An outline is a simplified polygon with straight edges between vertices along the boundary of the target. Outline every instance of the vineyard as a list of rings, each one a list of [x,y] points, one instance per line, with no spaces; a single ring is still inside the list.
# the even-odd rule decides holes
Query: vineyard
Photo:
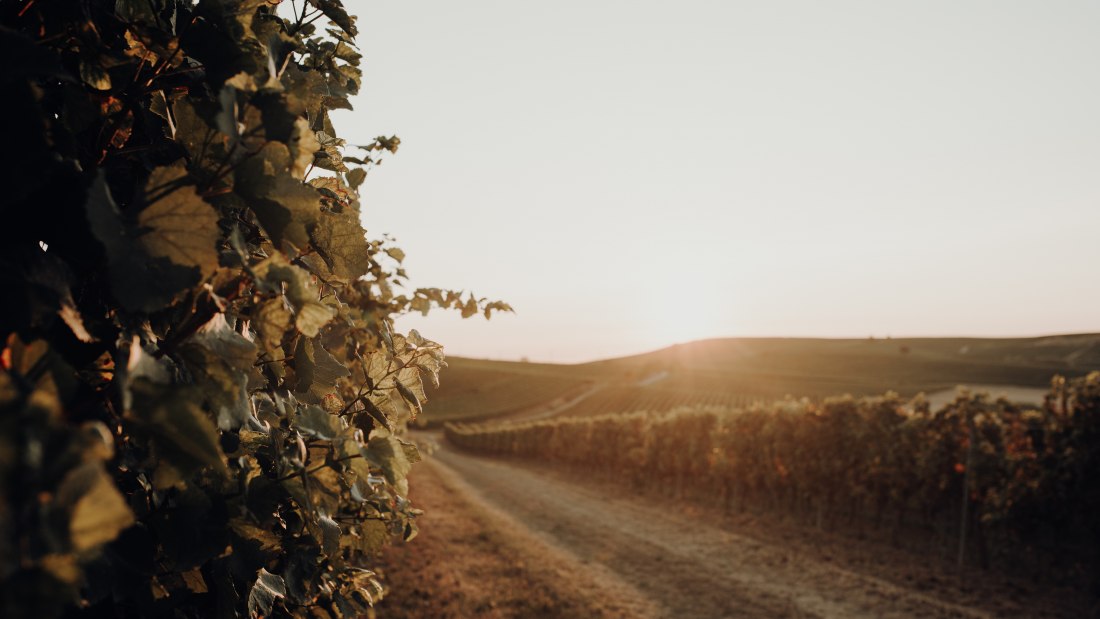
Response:
[[[698,391],[688,388],[666,387],[655,384],[641,388],[630,385],[613,385],[605,387],[568,410],[568,416],[592,416],[636,412],[666,412],[683,408],[742,408],[750,406],[757,402],[768,401],[770,397],[758,394],[753,396],[751,390],[730,389],[707,391]]]
[[[465,275],[490,261],[519,269],[503,280],[516,285],[536,283],[540,302],[560,316],[567,305],[603,328],[626,311],[604,314],[589,296],[618,293],[611,280],[652,297],[663,279],[637,268],[659,254],[678,273],[689,263],[670,244],[645,242],[641,260],[623,258],[615,243],[635,232],[617,222],[564,218],[558,208],[605,195],[572,182],[569,169],[603,170],[592,161],[539,166],[527,150],[597,155],[605,143],[573,127],[559,132],[564,149],[528,135],[545,116],[512,96],[579,92],[582,105],[546,109],[604,117],[593,105],[654,99],[568,87],[535,71],[572,77],[560,60],[581,59],[585,73],[608,85],[631,83],[626,65],[606,65],[579,51],[582,40],[521,3],[483,3],[476,30],[448,18],[451,2],[420,10],[411,26],[376,20],[368,37],[344,0],[43,0],[0,1],[0,87],[4,93],[7,146],[0,167],[0,619],[382,618],[436,597],[420,617],[909,617],[962,608],[950,594],[856,572],[855,561],[808,555],[808,543],[759,543],[746,533],[663,514],[672,502],[706,515],[789,515],[793,528],[874,534],[934,550],[956,565],[1030,568],[1041,586],[1058,577],[1100,590],[1100,334],[1032,338],[726,338],[676,345],[644,355],[569,365],[445,358],[443,345],[400,326],[406,315],[450,311],[464,318],[513,312],[502,302],[466,290],[413,286],[404,252],[364,206],[368,177],[400,150],[397,135],[356,134],[339,124],[363,97],[363,43],[400,31],[408,39],[389,46],[454,83],[412,72],[421,111],[445,110],[451,116],[435,127],[467,131],[454,155],[433,146],[421,161],[477,162],[481,176],[416,179],[442,207],[407,202],[418,230],[443,231],[466,247],[491,250],[486,261],[449,251],[440,241],[426,245]],[[953,389],[959,383],[1050,390],[1040,404],[965,392],[939,407],[913,395]],[[544,218],[512,213],[482,220],[470,202],[532,193],[556,207]],[[574,229],[613,249],[624,271],[602,271],[598,252],[583,251]],[[494,132],[524,139],[511,158],[517,170],[491,167],[482,157],[490,151],[509,152]],[[656,501],[592,491],[584,485],[593,471]],[[690,306],[677,293],[690,287],[669,276],[674,306],[662,320],[677,321]],[[544,43],[538,66],[495,64]],[[540,326],[595,351],[598,341],[577,330]],[[461,107],[498,85],[512,91],[489,106]],[[488,109],[517,125],[482,126],[469,111]],[[501,181],[554,175],[513,194]],[[429,207],[460,214],[471,228],[431,216]],[[490,33],[509,39],[468,59]],[[562,471],[516,466],[519,459],[560,464]],[[600,350],[637,350],[651,336]],[[521,269],[520,257],[538,256],[546,267]],[[552,201],[546,187],[567,187],[569,199]],[[630,52],[622,56],[647,71],[656,65]],[[373,96],[401,90],[385,81],[370,88]],[[612,31],[624,29],[620,7],[612,7]],[[572,273],[563,258],[580,257],[589,263]],[[531,239],[521,252],[495,243]],[[419,20],[443,23],[444,38]],[[732,283],[718,270],[697,276]],[[643,273],[656,287],[620,275]],[[599,11],[575,11],[578,25]]]
[[[622,483],[678,499],[716,503],[726,510],[756,510],[786,514],[821,527],[856,525],[910,538],[962,564],[1001,565],[1029,556],[1028,568],[1057,565],[1095,584],[1095,572],[1100,526],[1094,515],[1100,507],[1100,448],[1100,371],[1072,380],[1056,378],[1043,406],[1027,407],[962,391],[952,403],[934,412],[920,397],[909,402],[893,394],[875,398],[835,398],[819,404],[792,400],[740,410],[709,408],[686,409],[667,414],[639,413],[550,420],[523,424],[448,424],[445,436],[458,447],[482,453],[535,459],[606,472]]]
[[[861,396],[894,391],[904,396],[942,392],[949,398],[957,384],[989,384],[991,393],[1043,390],[1053,375],[1081,376],[1090,368],[1100,366],[1100,338],[1093,335],[1028,338],[913,338],[893,340],[858,339],[840,340],[770,338],[704,340],[640,355],[574,365],[459,359],[449,359],[448,380],[432,393],[432,402],[426,406],[428,424],[450,421],[482,421],[519,414],[554,400],[563,400],[589,386],[598,387],[558,412],[558,416],[595,416],[639,411],[666,412],[680,408],[745,408],[795,395],[817,401],[846,394]]]

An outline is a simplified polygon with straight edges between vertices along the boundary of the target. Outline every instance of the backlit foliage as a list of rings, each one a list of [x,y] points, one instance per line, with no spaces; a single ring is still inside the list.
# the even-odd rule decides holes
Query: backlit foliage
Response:
[[[414,537],[417,511],[406,501],[406,474],[420,456],[400,432],[421,411],[425,382],[435,382],[444,363],[441,347],[416,333],[396,334],[391,321],[404,312],[452,307],[466,316],[508,309],[507,305],[437,288],[402,294],[404,254],[387,239],[369,240],[361,226],[358,188],[381,155],[399,149],[396,136],[354,146],[337,137],[328,112],[347,108],[361,85],[356,23],[337,0],[285,3],[272,0],[27,0],[0,4],[1,90],[7,107],[0,254],[2,369],[0,373],[0,616],[357,617],[384,592],[370,566],[380,546],[393,536]]]

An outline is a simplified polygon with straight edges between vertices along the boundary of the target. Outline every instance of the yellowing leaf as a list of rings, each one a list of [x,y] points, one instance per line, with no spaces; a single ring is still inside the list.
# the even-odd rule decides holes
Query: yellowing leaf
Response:
[[[322,327],[334,318],[336,313],[334,309],[320,303],[313,302],[303,305],[299,310],[295,322],[296,326],[300,332],[308,337],[316,337]]]
[[[466,302],[462,305],[461,314],[462,318],[467,318],[479,313],[477,302],[473,296],[471,295]]]
[[[318,293],[309,273],[300,267],[290,264],[283,254],[275,254],[254,267],[255,274],[261,280],[257,283],[264,289],[273,291],[282,290],[282,284],[286,285],[286,296],[296,310],[295,325],[299,331],[309,337],[316,337],[320,329],[336,315],[336,309],[317,301]]]
[[[429,313],[431,308],[431,303],[428,298],[420,296],[414,296],[410,303],[409,308],[410,310],[419,312],[426,317]]]
[[[365,451],[370,463],[381,469],[387,482],[396,487],[400,487],[404,481],[411,467],[403,443],[395,437],[388,436],[371,438]]]
[[[404,400],[408,402],[415,410],[417,415],[422,414],[423,411],[421,401],[418,397],[412,390],[399,380],[395,382],[398,391]],[[414,372],[416,371],[414,367]]]
[[[81,61],[79,65],[80,78],[90,87],[96,90],[105,91],[110,90],[112,85],[110,76],[104,68],[94,59]]]
[[[304,179],[307,170],[313,163],[315,153],[322,148],[306,118],[298,117],[294,124],[289,145],[291,160],[290,171],[291,175],[298,179]]]
[[[292,323],[293,315],[286,305],[285,301],[280,297],[262,303],[253,314],[252,325],[259,335],[261,342],[266,349],[271,350],[277,348],[281,343],[286,332]]]
[[[170,305],[188,288],[194,285],[202,274],[199,265],[179,264],[168,258],[149,254],[142,247],[141,232],[124,223],[108,187],[105,175],[101,169],[88,191],[85,210],[92,233],[106,250],[111,291],[123,307],[132,311],[155,311]],[[146,240],[154,245],[155,235]],[[209,256],[201,256],[204,262]],[[216,252],[212,242],[211,251]]]
[[[217,244],[220,237],[217,212],[199,196],[192,185],[178,186],[186,177],[186,172],[181,165],[157,168],[152,174],[146,187],[147,195],[160,195],[158,199],[140,212],[137,219],[139,226],[145,230],[137,239],[138,243],[150,256],[166,258],[179,265],[199,267],[203,280],[218,267],[218,255]]]
[[[364,181],[367,174],[365,170],[361,168],[356,168],[351,170],[345,175],[349,186],[353,189],[357,189]]]
[[[101,463],[97,461],[89,461],[69,471],[59,487],[56,500],[60,506],[69,510],[69,530],[71,545],[79,552],[95,548],[115,539],[121,531],[135,523],[134,515]]]
[[[325,261],[336,275],[347,280],[354,280],[367,273],[371,265],[369,246],[363,229],[356,214],[352,212],[342,213],[322,213],[318,218],[316,226],[310,234],[314,245]]]
[[[349,15],[343,7],[341,2],[334,0],[306,0],[312,5],[316,7],[323,12],[325,16],[349,35],[353,37],[357,35],[357,30],[355,24],[355,18]]]
[[[380,520],[371,519],[363,522],[359,527],[358,536],[358,542],[359,550],[369,555],[373,555],[381,550],[389,540],[390,533],[385,523]]]
[[[385,250],[385,253],[398,262],[403,262],[405,258],[405,253],[400,248],[394,247],[390,247]]]

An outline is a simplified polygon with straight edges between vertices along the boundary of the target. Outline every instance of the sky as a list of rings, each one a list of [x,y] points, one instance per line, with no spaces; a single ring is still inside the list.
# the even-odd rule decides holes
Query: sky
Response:
[[[462,289],[513,304],[516,314],[464,320],[445,312],[402,318],[397,325],[441,342],[452,356],[574,362],[638,353],[694,339],[736,336],[1003,336],[1100,331],[1100,2],[673,1],[491,1],[345,0],[359,21],[365,80],[354,111],[334,117],[339,136],[360,144],[378,135],[400,135],[401,150],[371,172],[363,187],[364,223],[372,238],[388,232],[405,251],[412,285]]]

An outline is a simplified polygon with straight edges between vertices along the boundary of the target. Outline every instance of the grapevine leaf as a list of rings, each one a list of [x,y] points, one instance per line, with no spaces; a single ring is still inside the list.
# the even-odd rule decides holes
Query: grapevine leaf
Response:
[[[306,0],[312,5],[321,10],[323,14],[350,36],[354,38],[357,34],[357,29],[354,22],[354,18],[348,14],[339,0]]]
[[[202,383],[208,400],[217,414],[218,427],[223,430],[238,428],[249,420],[251,413],[247,395],[248,372],[255,360],[257,346],[227,326],[223,314],[218,314],[194,336],[181,346],[179,353],[191,371]]]
[[[223,472],[226,465],[219,446],[217,432],[213,423],[196,404],[197,394],[190,388],[160,385],[139,377],[130,384],[134,405],[129,414],[135,425],[135,430],[146,436],[161,459],[161,464],[157,472],[158,486],[165,487],[183,480],[195,472],[205,467],[210,467]]]
[[[89,461],[69,471],[59,487],[56,500],[58,505],[70,512],[69,531],[71,545],[78,552],[89,550],[115,539],[121,531],[127,528],[135,522],[134,515],[101,463],[97,461]]]
[[[335,315],[334,309],[319,303],[311,302],[303,305],[299,310],[295,320],[295,324],[299,331],[308,337],[316,337],[322,327],[330,322]]]
[[[290,174],[297,179],[304,179],[309,167],[313,164],[315,153],[322,148],[307,120],[299,116],[294,122],[290,137],[289,146],[291,157]]]
[[[422,461],[421,455],[416,445],[408,442],[401,441],[402,448],[407,460],[413,465]]]
[[[330,466],[324,466],[316,470],[312,470],[309,474],[309,486],[312,497],[312,504],[315,511],[322,514],[335,513],[341,508],[342,484],[342,477],[340,473]],[[323,536],[317,539],[320,543],[324,541]]]
[[[328,516],[322,516],[319,520],[322,533],[322,546],[324,553],[330,556],[334,556],[339,553],[341,534],[340,526]]]
[[[249,618],[256,619],[267,616],[271,613],[276,600],[286,596],[286,583],[282,577],[268,572],[265,568],[261,568],[249,594],[248,601]]]
[[[479,310],[477,302],[471,294],[465,303],[461,307],[461,314],[462,318],[468,318],[478,313]]]
[[[349,370],[335,359],[322,345],[319,340],[310,340],[306,338],[300,338],[295,354],[294,366],[298,377],[297,392],[302,393],[308,392],[317,398],[322,398],[334,392],[339,379],[350,375]]]
[[[368,482],[371,474],[369,461],[366,454],[356,441],[340,441],[336,443],[336,456],[354,473],[357,482],[366,485]]]
[[[315,372],[315,364],[313,358],[313,345],[311,340],[303,337],[298,339],[298,343],[294,355],[293,365],[297,379],[296,392],[300,394],[310,392],[313,385]]]
[[[313,354],[315,367],[314,374],[314,383],[326,387],[334,387],[339,379],[350,375],[350,371],[326,350],[318,340],[313,345]]]
[[[25,300],[31,322],[49,324],[53,316],[58,316],[70,329],[75,337],[84,343],[93,342],[97,339],[89,333],[82,317],[74,302],[70,284],[72,277],[71,271],[64,261],[50,253],[33,249],[21,251],[14,263],[2,262],[0,266],[12,270],[12,275],[23,281],[25,286]],[[12,300],[23,294],[9,289]]]
[[[421,363],[426,363],[425,359],[432,360],[431,356],[425,355],[418,355],[407,365],[397,372],[396,381],[399,386],[399,390],[403,389],[409,392],[409,395],[402,395],[407,401],[419,410],[424,402],[428,399],[424,389],[423,382],[419,368]]]
[[[392,432],[393,428],[391,422],[376,404],[368,397],[365,397],[361,400],[368,415],[377,422],[381,426]]]
[[[200,113],[199,104],[188,99],[181,99],[171,106],[171,118],[174,123],[174,136],[178,143],[183,146],[189,156],[192,166],[200,168],[206,167],[215,168],[225,159],[227,153],[225,145],[228,141],[228,137],[214,129]]]
[[[431,307],[431,303],[428,298],[420,296],[414,296],[410,303],[409,310],[420,312],[420,313],[425,316],[429,314]]]
[[[218,357],[209,349],[197,344],[188,344],[180,349],[179,354],[202,387],[207,401],[216,414],[217,425],[219,429],[226,430],[239,428],[247,423],[251,415],[247,391],[248,375],[228,365],[224,359]]]
[[[327,264],[336,275],[347,280],[354,280],[367,273],[371,266],[370,248],[357,216],[349,211],[341,213],[324,213],[319,216],[317,223],[311,234],[315,247]]]
[[[403,262],[405,258],[405,252],[399,248],[395,247],[390,247],[385,250],[386,254],[398,262]]]
[[[283,339],[293,323],[293,315],[282,296],[262,303],[253,314],[252,323],[260,337],[261,344],[269,351],[276,349],[280,346]]]
[[[138,233],[124,226],[105,179],[105,175],[100,171],[89,190],[86,205],[86,211],[92,232],[105,248],[108,261],[109,279],[112,291],[121,304],[132,311],[153,311],[161,309],[173,302],[180,293],[197,282],[201,274],[199,265],[181,265],[164,256],[146,256],[142,246],[132,238]]]
[[[282,247],[285,241],[297,247],[306,247],[310,241],[309,232],[316,224],[321,214],[321,194],[313,187],[290,175],[289,171],[292,165],[291,154],[286,145],[278,142],[269,142],[257,156],[242,163],[237,170],[235,189],[246,200],[278,247]]]
[[[373,555],[381,550],[389,540],[390,533],[386,525],[383,521],[375,519],[371,519],[363,522],[359,528],[358,543],[360,551],[369,555]]]
[[[364,182],[367,172],[361,168],[356,168],[351,170],[345,175],[349,186],[353,189],[357,189]]]
[[[315,131],[324,130],[325,102],[329,94],[329,88],[324,77],[317,71],[304,71],[292,62],[283,73],[282,80],[288,92],[293,92],[304,107],[306,117],[314,120],[312,127]]]
[[[260,280],[259,284],[266,290],[281,290],[284,283],[286,287],[286,296],[295,309],[295,325],[299,331],[308,337],[316,337],[320,329],[335,316],[335,309],[317,301],[319,294],[308,272],[299,267],[289,264],[284,256],[276,254],[255,267],[254,272]]]
[[[399,380],[395,384],[400,395],[412,406],[416,409],[418,415],[423,413],[423,409],[420,400],[412,390]]]
[[[224,314],[219,313],[198,331],[192,340],[204,346],[232,367],[242,371],[250,369],[255,360],[256,350],[256,345],[228,326]]]
[[[396,487],[404,481],[410,469],[411,465],[405,453],[404,446],[396,437],[387,436],[385,437],[374,437],[369,440],[366,450],[366,454],[371,464],[381,469],[387,482]]]
[[[314,405],[306,405],[299,413],[296,425],[302,431],[321,439],[331,440],[342,433],[343,427],[339,418]]]
[[[276,534],[269,530],[255,525],[243,518],[238,517],[230,520],[228,524],[232,531],[242,538],[254,542],[261,551],[278,551],[282,545],[281,539]]]
[[[82,60],[79,64],[79,71],[81,79],[92,89],[102,91],[107,91],[111,89],[112,84],[110,76],[104,68],[93,58],[88,60]]]

